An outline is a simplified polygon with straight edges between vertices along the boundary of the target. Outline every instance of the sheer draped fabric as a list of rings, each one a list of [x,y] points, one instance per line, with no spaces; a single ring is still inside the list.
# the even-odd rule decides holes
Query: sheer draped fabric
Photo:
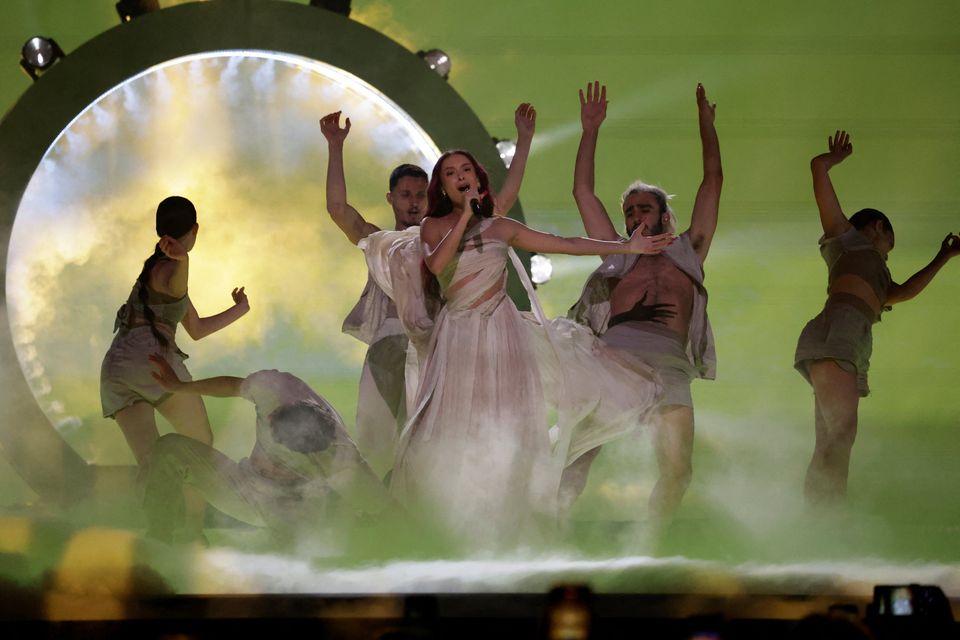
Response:
[[[460,537],[501,546],[521,541],[555,523],[558,485],[563,468],[583,453],[636,428],[654,404],[659,387],[650,368],[626,354],[606,347],[590,330],[564,318],[546,320],[541,314],[520,313],[506,292],[506,262],[513,252],[504,241],[483,236],[493,220],[487,219],[468,231],[452,263],[438,276],[444,301],[426,341],[424,294],[407,275],[422,252],[419,239],[408,232],[379,232],[368,237],[363,246],[372,275],[396,302],[405,326],[421,333],[418,385],[407,423],[401,435],[394,463],[391,491],[403,503]],[[558,424],[551,430],[547,416],[554,408]],[[531,285],[526,281],[535,309],[539,309]]]

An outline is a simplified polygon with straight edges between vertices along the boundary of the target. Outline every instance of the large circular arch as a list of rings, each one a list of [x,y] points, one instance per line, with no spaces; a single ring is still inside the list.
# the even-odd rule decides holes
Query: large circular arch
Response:
[[[351,73],[377,88],[412,118],[440,148],[469,147],[489,169],[495,182],[502,181],[505,171],[489,135],[477,116],[444,79],[429,69],[418,56],[378,32],[339,15],[309,6],[265,0],[246,0],[242,2],[213,2],[184,4],[149,14],[97,36],[60,61],[26,91],[0,124],[0,275],[5,283],[9,236],[22,196],[44,154],[75,117],[105,93],[130,78],[167,61],[195,54],[226,50],[260,50],[286,53],[320,61]],[[37,404],[19,365],[6,313],[7,294],[5,287],[0,302],[0,381],[9,399],[0,413],[0,445],[19,474],[45,500],[64,504],[85,496],[111,471],[85,462],[56,431]],[[522,217],[519,203],[511,215]],[[514,282],[510,293],[518,293]]]

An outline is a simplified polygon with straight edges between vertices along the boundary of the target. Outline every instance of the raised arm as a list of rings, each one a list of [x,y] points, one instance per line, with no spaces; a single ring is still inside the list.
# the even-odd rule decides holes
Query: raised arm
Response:
[[[595,158],[599,129],[606,116],[607,103],[605,86],[597,81],[587,85],[586,96],[582,88],[579,92],[581,111],[582,133],[575,164],[573,194],[587,234],[591,238],[609,241],[617,240],[619,236],[602,203],[595,193]]]
[[[674,236],[668,233],[651,236],[642,235],[647,227],[642,224],[635,230],[629,240],[618,239],[609,241],[578,237],[563,237],[534,230],[515,220],[505,219],[497,222],[500,227],[498,234],[510,245],[527,251],[541,253],[555,253],[571,255],[592,255],[605,256],[615,254],[658,254],[674,240]]]
[[[506,215],[516,202],[523,178],[533,136],[535,128],[536,112],[533,106],[528,103],[523,103],[515,110],[515,122],[518,134],[515,154],[499,192],[494,197],[494,211],[496,215]]]
[[[326,208],[332,219],[353,244],[358,244],[359,240],[374,232],[379,231],[378,227],[366,221],[347,201],[347,197],[343,161],[343,145],[351,127],[350,118],[345,119],[345,126],[341,128],[339,124],[340,113],[339,111],[323,117],[320,121],[321,131],[328,143],[328,163],[326,179]]]
[[[240,386],[245,379],[231,376],[221,376],[191,381],[182,381],[161,354],[153,353],[148,357],[155,369],[150,373],[165,390],[175,393],[188,393],[218,397],[240,397]]]
[[[698,83],[696,91],[696,95],[699,117],[699,130],[702,147],[703,169],[703,178],[696,197],[689,230],[689,237],[692,245],[702,262],[706,259],[718,223],[719,202],[723,179],[719,142],[715,126],[715,118],[716,104],[711,104],[706,96],[704,87]]]
[[[234,301],[234,305],[215,315],[201,318],[193,305],[192,301],[188,301],[187,312],[181,322],[190,337],[195,340],[199,340],[227,326],[246,314],[249,310],[249,303],[243,287],[233,289],[231,294]]]
[[[811,167],[815,199],[818,207],[821,224],[826,238],[839,236],[850,228],[851,224],[843,212],[829,175],[829,170],[852,154],[853,150],[849,135],[844,131],[838,129],[833,136],[828,137],[828,152],[815,156],[811,161]]]
[[[952,258],[960,254],[960,236],[949,232],[941,244],[940,249],[932,261],[902,284],[890,283],[887,292],[887,304],[891,305],[911,299],[918,295],[931,281],[941,268]]]

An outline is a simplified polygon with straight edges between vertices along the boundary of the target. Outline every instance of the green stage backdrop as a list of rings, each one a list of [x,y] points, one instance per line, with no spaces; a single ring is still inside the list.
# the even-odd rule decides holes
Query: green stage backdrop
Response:
[[[701,81],[716,104],[725,178],[718,231],[705,268],[719,361],[717,381],[694,383],[697,423],[694,479],[667,552],[693,557],[781,561],[803,554],[801,480],[813,446],[813,397],[791,365],[796,336],[823,303],[827,274],[816,247],[820,234],[807,161],[826,148],[827,134],[844,127],[852,134],[855,154],[832,173],[847,213],[868,205],[888,212],[898,236],[889,264],[898,282],[930,261],[947,231],[960,232],[960,5],[950,1],[753,2],[482,2],[468,7],[441,2],[355,0],[353,17],[414,50],[440,46],[454,61],[450,81],[495,137],[513,137],[512,112],[520,101],[534,102],[539,114],[536,140],[521,195],[527,222],[538,229],[570,235],[583,233],[571,195],[573,164],[579,133],[577,89],[596,78],[608,84],[609,115],[601,133],[596,189],[611,212],[617,213],[621,189],[637,177],[665,186],[683,227],[687,224],[701,169],[693,89]],[[960,261],[945,268],[920,298],[893,310],[875,327],[870,396],[863,403],[851,471],[849,509],[856,534],[836,543],[838,553],[958,563],[956,536],[960,522],[960,407],[956,396],[960,373]],[[310,163],[283,192],[312,219],[326,252],[317,259],[296,247],[283,257],[285,270],[296,271],[300,260],[312,276],[281,284],[258,278],[222,246],[200,240],[194,260],[207,274],[204,308],[224,306],[230,286],[246,283],[255,311],[237,325],[194,346],[183,337],[195,377],[275,366],[304,376],[352,422],[362,347],[339,330],[340,319],[364,286],[362,258],[322,215],[323,139],[311,123],[340,104],[319,99],[293,128],[309,137]],[[95,334],[74,336],[84,357],[75,357],[67,340],[55,344],[59,356],[41,363],[58,395],[45,398],[67,439],[91,461],[126,464],[132,460],[113,424],[99,417],[95,393],[101,349],[109,342],[114,308],[124,299],[150,241],[148,227],[95,303],[62,311],[100,318]],[[0,10],[0,110],[7,111],[31,82],[16,68],[20,45],[31,34],[54,36],[68,53],[117,22],[112,0],[10,0]],[[642,519],[656,469],[643,435],[605,451],[574,516],[584,523]],[[538,290],[549,315],[565,313],[597,259],[553,257],[554,278]],[[217,439],[231,455],[242,456],[252,443],[252,412],[230,401],[209,403]],[[361,181],[362,160],[347,158],[352,193],[376,223],[389,223],[380,166]],[[0,463],[1,500],[12,509],[34,495],[5,463]],[[293,223],[258,240],[280,244],[305,239]],[[257,150],[241,148],[231,165],[240,168]],[[260,181],[279,185],[285,174],[278,169]],[[215,215],[203,232],[217,235]],[[603,545],[585,534],[584,547]],[[825,553],[822,539],[808,554]]]

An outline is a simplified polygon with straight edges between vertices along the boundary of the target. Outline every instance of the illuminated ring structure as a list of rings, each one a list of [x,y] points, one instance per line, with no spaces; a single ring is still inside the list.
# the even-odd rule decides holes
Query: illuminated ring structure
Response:
[[[92,488],[113,485],[119,477],[131,477],[130,468],[108,468],[88,463],[67,444],[40,409],[18,363],[6,310],[6,268],[10,233],[22,196],[44,154],[75,117],[101,96],[132,77],[168,61],[195,54],[232,50],[257,50],[291,54],[333,65],[371,84],[406,112],[440,148],[469,148],[488,169],[495,184],[503,181],[505,170],[487,130],[460,96],[415,54],[376,31],[334,13],[305,5],[267,0],[245,0],[241,2],[205,2],[180,5],[147,14],[97,36],[60,61],[28,89],[0,124],[0,231],[5,239],[0,244],[0,274],[4,281],[0,326],[0,383],[8,402],[0,410],[0,446],[17,472],[43,500],[63,504],[91,495]],[[521,298],[515,277],[511,278],[510,295]],[[523,219],[519,203],[510,215]]]

